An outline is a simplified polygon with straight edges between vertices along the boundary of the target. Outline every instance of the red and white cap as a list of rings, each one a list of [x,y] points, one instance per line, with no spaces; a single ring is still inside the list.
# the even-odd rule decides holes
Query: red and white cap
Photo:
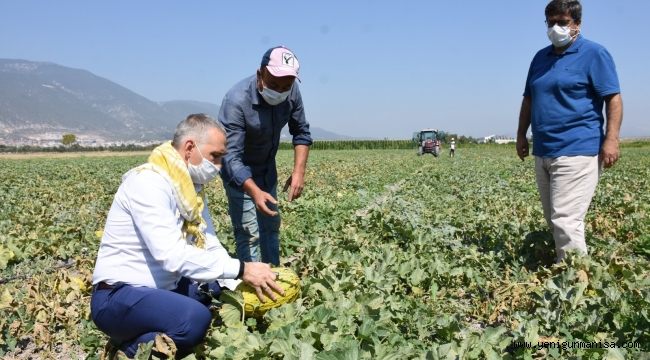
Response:
[[[261,66],[265,66],[271,74],[276,77],[292,76],[298,78],[299,68],[299,61],[291,50],[283,46],[278,46],[267,50],[262,59]]]

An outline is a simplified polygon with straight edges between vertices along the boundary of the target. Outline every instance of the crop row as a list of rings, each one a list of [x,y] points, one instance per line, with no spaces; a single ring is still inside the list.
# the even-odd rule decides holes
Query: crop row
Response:
[[[262,320],[248,319],[242,324],[227,306],[210,330],[202,351],[207,358],[426,358],[576,357],[633,356],[630,349],[569,350],[513,348],[518,341],[598,341],[650,343],[650,279],[649,275],[650,147],[625,148],[622,160],[602,177],[586,222],[591,257],[570,259],[566,264],[553,265],[553,241],[543,222],[531,161],[519,162],[510,147],[477,147],[459,150],[456,158],[415,157],[414,150],[351,151],[314,151],[311,155],[304,197],[289,204],[281,196],[283,262],[302,275],[303,293],[297,302],[269,312]],[[54,354],[95,358],[107,339],[89,322],[89,284],[98,243],[95,232],[101,228],[122,174],[146,158],[140,157],[0,160],[5,171],[0,188],[0,276],[5,282],[0,291],[0,354],[26,355],[31,351],[41,358]],[[210,207],[222,241],[229,250],[235,250],[225,199],[220,183],[209,188]],[[287,178],[291,169],[291,151],[279,153],[279,178]]]

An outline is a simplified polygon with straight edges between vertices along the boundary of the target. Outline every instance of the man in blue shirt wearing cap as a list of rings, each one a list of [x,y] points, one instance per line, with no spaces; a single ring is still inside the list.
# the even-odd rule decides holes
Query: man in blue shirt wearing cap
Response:
[[[579,0],[551,0],[545,9],[548,36],[552,45],[542,49],[534,56],[528,72],[520,114],[516,148],[519,157],[523,160],[530,153],[526,136],[528,128],[532,125],[536,178],[546,221],[552,230],[555,242],[557,261],[561,261],[569,250],[574,250],[586,255],[587,249],[584,233],[584,219],[597,185],[602,165],[607,168],[615,164],[619,157],[619,132],[622,120],[622,103],[618,78],[612,57],[604,47],[586,39],[580,33],[582,9]],[[602,131],[604,123],[603,104],[606,110],[606,131]]]
[[[304,188],[304,177],[309,149],[312,142],[308,123],[305,118],[301,94],[297,83],[299,68],[298,60],[292,51],[282,46],[269,49],[263,56],[261,65],[256,74],[237,83],[224,97],[218,118],[225,128],[227,135],[227,154],[224,158],[221,174],[229,205],[229,210],[235,235],[237,255],[241,261],[259,261],[279,265],[279,238],[280,218],[277,205],[277,174],[275,158],[280,142],[280,134],[283,127],[288,123],[294,149],[294,165],[292,174],[285,183],[284,190],[288,192],[288,201],[299,198]]]

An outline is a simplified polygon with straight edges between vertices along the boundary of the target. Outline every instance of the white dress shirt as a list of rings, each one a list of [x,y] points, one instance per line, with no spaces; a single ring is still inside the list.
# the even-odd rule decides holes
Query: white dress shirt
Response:
[[[186,277],[194,281],[207,282],[223,279],[233,279],[237,277],[240,266],[240,260],[230,257],[217,238],[209,213],[205,196],[202,215],[207,224],[205,249],[198,248],[186,241],[181,232],[183,220],[178,210],[171,186],[161,175],[149,170],[145,170],[138,172],[134,172],[123,181],[116,194],[109,212],[100,245],[93,277],[93,285],[103,281],[109,284],[120,282],[132,285],[171,290],[175,288],[181,277]]]

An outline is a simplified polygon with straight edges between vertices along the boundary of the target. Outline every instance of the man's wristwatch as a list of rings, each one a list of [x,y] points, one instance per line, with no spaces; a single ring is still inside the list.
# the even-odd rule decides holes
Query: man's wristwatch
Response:
[[[236,278],[237,279],[242,279],[244,273],[245,265],[244,261],[240,260],[240,265],[238,274]]]

